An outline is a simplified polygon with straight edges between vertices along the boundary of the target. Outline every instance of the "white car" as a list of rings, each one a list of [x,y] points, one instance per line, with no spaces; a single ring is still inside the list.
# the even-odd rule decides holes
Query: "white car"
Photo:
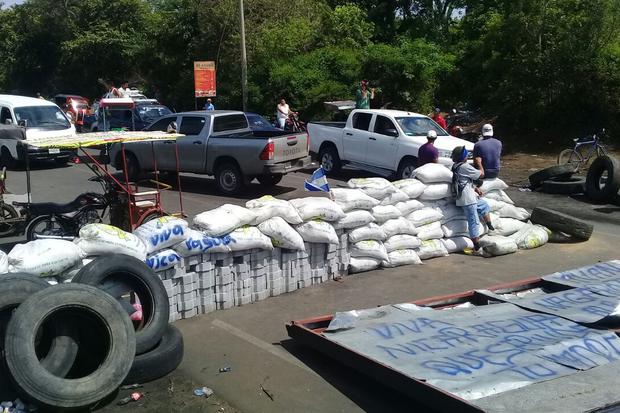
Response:
[[[439,153],[439,162],[448,166],[452,165],[451,154],[454,147],[465,146],[471,153],[474,143],[451,136],[429,117],[411,112],[392,110],[353,110],[345,123],[335,122],[309,122],[308,128],[311,144],[311,152],[317,154],[320,162],[327,173],[337,172],[342,166],[347,165],[383,176],[395,176],[399,179],[409,178],[417,165],[418,150],[427,140],[426,136],[429,130],[435,130],[438,136],[434,144]]]

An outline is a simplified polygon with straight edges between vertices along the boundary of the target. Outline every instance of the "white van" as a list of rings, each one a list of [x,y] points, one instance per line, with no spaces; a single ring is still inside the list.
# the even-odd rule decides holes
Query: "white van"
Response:
[[[25,140],[35,140],[40,137],[49,137],[75,135],[76,131],[74,126],[62,110],[55,104],[46,100],[14,95],[0,95],[0,124],[20,126],[25,127]],[[66,163],[76,152],[56,149],[41,149],[34,146],[28,146],[29,160],[53,160],[59,163]],[[25,159],[23,150],[18,150],[17,141],[8,139],[0,139],[0,166],[10,166]]]

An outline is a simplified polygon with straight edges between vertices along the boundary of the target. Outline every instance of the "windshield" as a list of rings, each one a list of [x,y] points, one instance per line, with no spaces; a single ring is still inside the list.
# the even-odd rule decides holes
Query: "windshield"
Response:
[[[270,128],[274,127],[263,117],[258,115],[248,115],[247,118],[251,128]]]
[[[138,108],[138,113],[140,118],[144,121],[148,123],[152,122],[160,118],[160,117],[168,115],[172,113],[167,107],[163,106],[142,106]]]
[[[434,130],[438,136],[449,136],[449,134],[445,131],[436,123],[432,119],[425,117],[416,117],[410,116],[408,117],[397,117],[395,118],[405,134],[408,136],[426,136],[429,130]]]
[[[67,118],[57,106],[33,106],[31,107],[23,107],[15,108],[14,111],[17,122],[23,121],[27,121],[27,128],[35,128],[55,130],[67,129],[71,126]]]

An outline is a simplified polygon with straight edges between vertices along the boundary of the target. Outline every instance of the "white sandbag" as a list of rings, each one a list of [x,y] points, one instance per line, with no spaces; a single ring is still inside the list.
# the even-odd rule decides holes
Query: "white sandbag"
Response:
[[[357,257],[355,258],[366,257],[373,258],[382,261],[388,259],[387,252],[382,242],[374,240],[365,240],[354,243],[349,245],[349,250],[351,257]]]
[[[428,240],[422,241],[421,245],[415,251],[421,260],[424,260],[439,257],[447,256],[449,255],[441,239],[432,239]]]
[[[148,267],[152,269],[157,272],[166,270],[171,268],[175,266],[176,264],[181,262],[181,258],[174,250],[170,249],[166,249],[158,252],[154,254],[148,256],[145,261]]]
[[[518,248],[516,242],[511,238],[502,236],[494,235],[488,235],[480,238],[480,244],[484,251],[488,254],[492,256],[499,256],[508,254],[516,252]]]
[[[257,228],[253,226],[244,226],[237,229],[230,233],[231,241],[229,245],[231,251],[243,251],[253,249],[272,250],[273,246],[270,238],[265,235]]]
[[[316,218],[326,221],[336,221],[345,217],[345,213],[339,205],[330,199],[323,197],[309,197],[307,198],[300,198],[291,200],[290,202],[297,210],[303,221],[307,221]]]
[[[355,210],[345,213],[345,217],[333,223],[334,229],[350,229],[360,227],[368,224],[375,221],[375,219],[369,211],[365,210]]]
[[[290,224],[301,224],[303,221],[296,209],[288,201],[279,199],[269,195],[246,202],[246,207],[256,214],[254,225],[257,225],[273,217],[280,217]]]
[[[3,274],[8,273],[9,269],[8,258],[7,254],[3,251],[0,251],[0,274]]]
[[[379,267],[382,261],[376,259],[364,257],[362,258],[351,257],[349,263],[349,273],[357,273],[370,271],[375,269]]]
[[[438,163],[428,163],[414,170],[412,176],[425,184],[437,183],[441,183],[443,182],[448,183],[452,183],[452,171],[442,164]]]
[[[39,239],[28,243],[15,245],[8,255],[9,273],[21,272],[44,277],[57,275],[79,264],[82,258],[80,248],[71,241],[52,239]]]
[[[391,219],[395,219],[402,216],[402,214],[399,209],[392,205],[388,205],[384,206],[380,205],[372,208],[372,213],[377,223],[382,223],[387,221]]]
[[[414,211],[407,216],[407,219],[413,223],[417,227],[425,225],[434,222],[442,220],[443,216],[442,212],[440,210],[433,208],[424,208],[419,210]]]
[[[493,233],[489,235],[494,235],[509,236],[514,234],[527,225],[526,223],[513,218],[500,218],[496,219],[491,219],[495,230],[490,232]]]
[[[437,183],[433,184],[429,184],[419,198],[419,199],[424,200],[437,200],[445,198],[452,197],[452,185],[447,183]]]
[[[443,233],[446,238],[461,236],[469,236],[469,230],[468,221],[464,220],[452,220],[443,224],[441,228]],[[486,226],[480,221],[478,221],[478,233],[481,235],[486,234],[487,230]]]
[[[432,208],[439,208],[439,209],[443,208],[447,205],[452,204],[450,205],[455,205],[455,201],[453,197],[448,197],[450,198],[446,198],[434,200],[424,200],[423,203],[425,207]]]
[[[393,182],[393,185],[398,189],[402,191],[406,194],[412,199],[418,198],[424,191],[426,185],[416,179],[411,178],[409,179],[404,179]]]
[[[249,209],[239,206],[231,204],[225,204],[217,208],[203,212],[194,217],[193,222],[196,226],[203,230],[208,236],[215,237],[221,236],[229,233],[242,226],[252,224],[256,219],[256,215]]]
[[[395,205],[401,212],[403,216],[405,216],[416,210],[422,209],[425,207],[424,204],[417,200],[412,199],[407,201],[397,203]]]
[[[397,189],[396,192],[389,194],[384,198],[381,200],[380,205],[394,205],[398,203],[406,201],[410,199],[408,195],[407,196],[404,192]]]
[[[258,229],[264,234],[270,238],[274,247],[295,250],[305,250],[305,246],[303,238],[281,217],[275,217],[265,221],[258,225]]]
[[[171,216],[165,216],[146,222],[134,230],[133,234],[143,241],[146,247],[147,254],[163,249],[167,248],[180,242],[186,238],[186,233],[188,228],[188,224],[185,220]]]
[[[118,253],[131,256],[142,261],[147,257],[146,246],[142,240],[134,234],[124,231],[119,228],[110,225],[98,223],[84,225],[79,231],[79,238],[74,241],[76,245],[80,248],[84,256],[97,256]]]
[[[398,217],[400,218],[388,220],[380,226],[384,231],[387,237],[390,237],[395,235],[400,234],[416,235],[418,231],[413,223],[407,219],[403,217]]]
[[[374,223],[368,224],[368,225],[354,229],[348,234],[349,242],[354,243],[365,240],[372,240],[383,241],[388,237],[382,227]]]
[[[172,247],[180,257],[188,257],[204,253],[226,253],[231,251],[229,246],[233,241],[229,234],[218,237],[211,237],[197,230],[189,229],[187,232],[187,239]]]
[[[508,203],[504,203],[502,207],[497,211],[502,218],[513,218],[522,221],[530,219],[530,214],[525,208],[517,207],[514,205]]]
[[[401,234],[390,236],[384,243],[384,247],[388,253],[397,250],[415,249],[421,245],[420,239],[413,235]]]
[[[335,202],[342,207],[343,211],[345,212],[357,209],[370,210],[375,206],[379,205],[380,201],[367,195],[362,191],[358,189],[346,188],[335,188],[331,190],[334,197]]]
[[[515,205],[511,198],[507,195],[505,191],[501,190],[494,190],[488,192],[484,194],[485,199],[491,199],[499,201]]]
[[[443,216],[442,221],[443,223],[448,222],[452,220],[458,220],[458,219],[462,220],[466,219],[462,208],[456,205],[452,202],[450,202],[436,207],[441,212]]]
[[[331,224],[319,219],[315,219],[296,226],[295,229],[301,236],[305,242],[316,243],[339,244],[338,237],[334,228]]]
[[[508,205],[504,202],[492,198],[484,197],[480,199],[483,199],[489,206],[490,212],[495,212],[502,208],[504,205]]]
[[[483,179],[483,183],[480,187],[480,191],[481,190],[483,194],[485,194],[491,191],[504,190],[508,188],[509,187],[504,181],[499,178],[495,178],[491,179]]]
[[[453,237],[442,239],[442,241],[448,252],[449,253],[463,252],[466,249],[474,249],[473,241],[469,237],[465,236],[456,236],[458,237]]]
[[[423,264],[414,249],[402,249],[400,250],[396,250],[388,253],[388,260],[382,262],[381,266],[388,268],[406,265]]]
[[[348,185],[350,188],[354,188],[362,190],[367,195],[376,199],[380,200],[392,193],[396,192],[398,190],[387,179],[375,177],[376,178],[353,178],[348,181]]]
[[[418,233],[417,232],[417,237],[421,240],[440,239],[444,237],[444,234],[441,227],[441,223],[438,221],[425,225],[416,228]]]
[[[549,238],[549,231],[544,227],[539,225],[529,224],[525,224],[524,227],[514,234],[509,237],[514,240],[517,245],[518,249],[532,249],[537,248],[547,243]]]

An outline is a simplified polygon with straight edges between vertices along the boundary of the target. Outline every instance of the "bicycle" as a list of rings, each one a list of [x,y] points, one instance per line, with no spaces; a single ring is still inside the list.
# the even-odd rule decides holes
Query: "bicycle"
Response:
[[[600,143],[600,136],[593,134],[580,138],[572,139],[575,143],[574,147],[566,149],[560,152],[557,162],[560,165],[569,164],[574,166],[577,171],[587,166],[595,153],[596,157],[605,156],[607,155],[607,150]],[[602,134],[606,131],[603,129]]]

